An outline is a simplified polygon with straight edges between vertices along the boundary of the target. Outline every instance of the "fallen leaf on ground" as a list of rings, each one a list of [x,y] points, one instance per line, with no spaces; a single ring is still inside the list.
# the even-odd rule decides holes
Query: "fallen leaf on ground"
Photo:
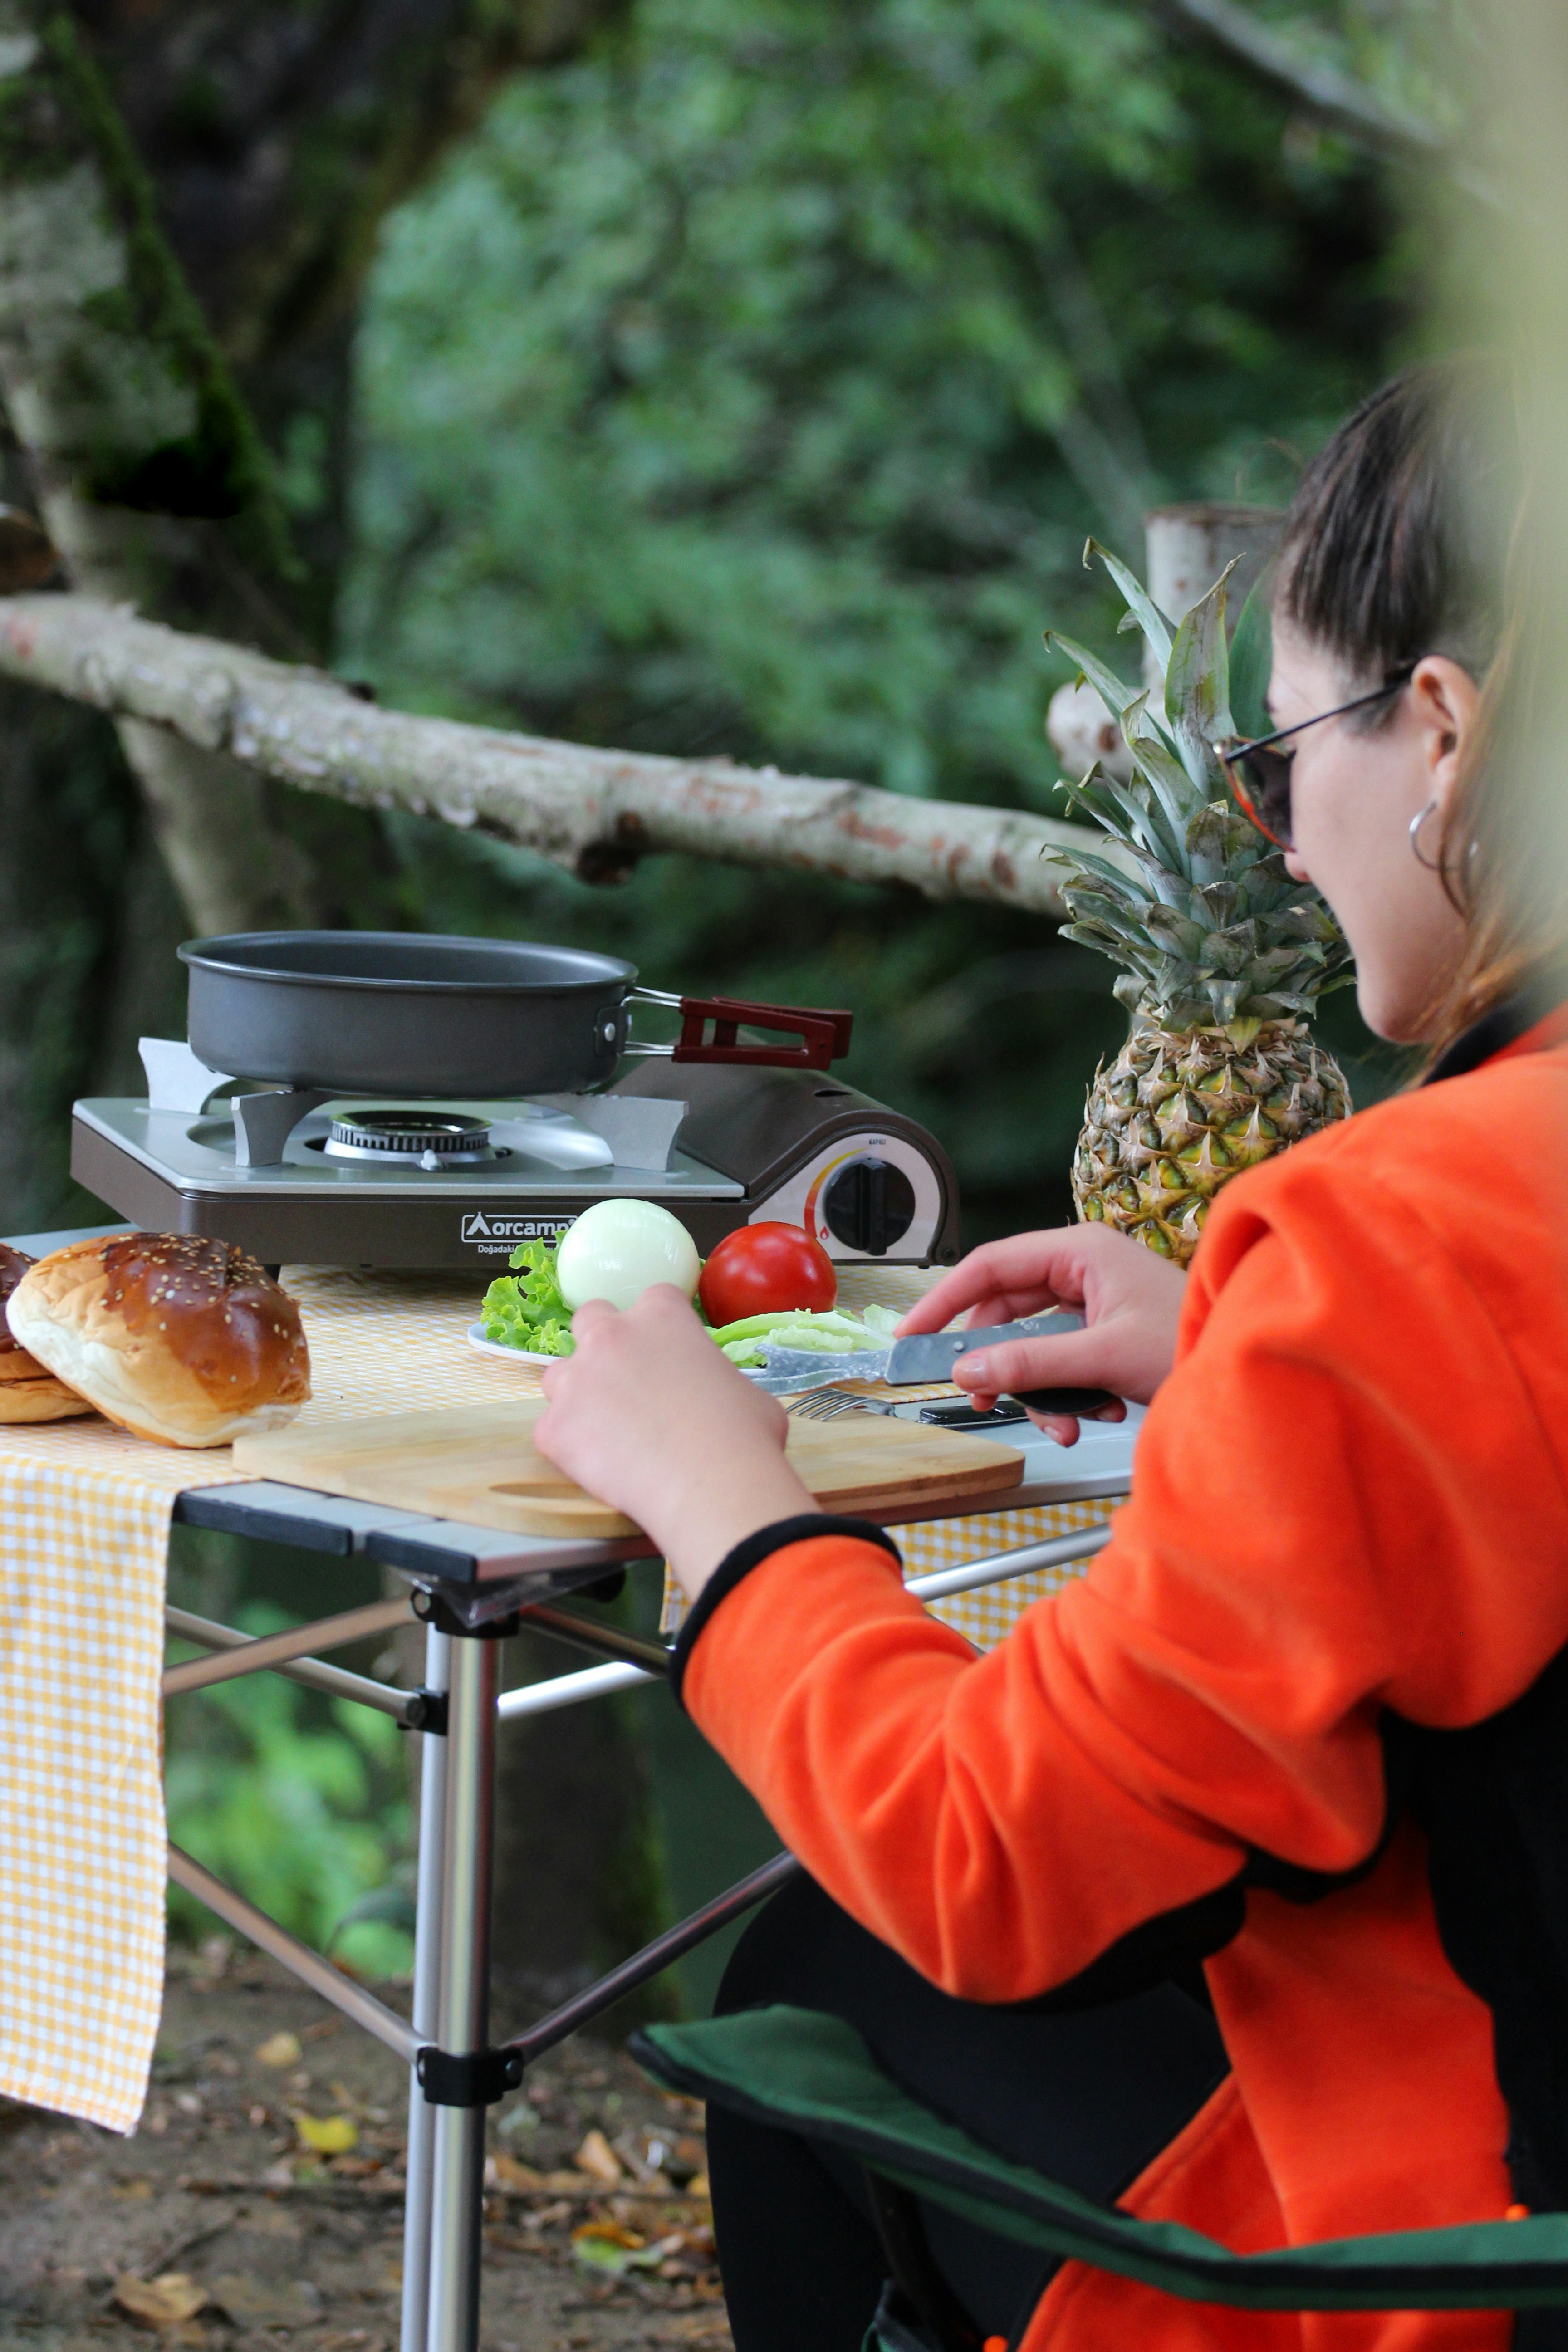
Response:
[[[256,2062],[269,2068],[282,2069],[298,2065],[301,2055],[301,2045],[296,2034],[285,2030],[274,2034],[258,2047],[254,2053]]]
[[[708,2174],[704,2171],[695,2175],[687,2182],[684,2193],[694,2200],[711,2202],[711,2191]]]
[[[689,2132],[678,2135],[670,2127],[644,2126],[640,2129],[623,2132],[612,2142],[616,2151],[640,2175],[667,2177],[679,2187],[693,2175],[707,2172],[707,2157],[703,2140]]]
[[[666,2281],[689,2283],[711,2266],[713,2252],[712,2234],[703,2226],[693,2229],[679,2229],[661,2238],[637,2263],[637,2267],[655,2268]]]
[[[617,2185],[624,2179],[625,2168],[609,2145],[602,2130],[596,2127],[589,2130],[573,2159],[578,2168],[606,2186]]]
[[[499,2152],[488,2160],[486,2170],[486,2185],[497,2185],[521,2192],[546,2190],[550,2184],[547,2175],[521,2162],[505,2152]]]
[[[641,2234],[610,2220],[585,2221],[572,2232],[573,2258],[586,2267],[613,2273],[657,2268],[665,2254],[665,2245],[649,2248]]]
[[[292,2118],[300,2145],[321,2154],[333,2156],[347,2154],[358,2144],[358,2128],[348,2116],[340,2114],[320,2118],[301,2112]]]
[[[647,2240],[643,2235],[614,2221],[592,2220],[582,2224],[573,2231],[573,2242],[601,2242],[626,2250],[637,2251],[646,2247]]]
[[[207,2291],[186,2274],[168,2272],[149,2282],[128,2274],[116,2279],[111,2299],[131,2316],[145,2326],[159,2329],[178,2326],[205,2308],[210,2299]]]
[[[151,2179],[143,2176],[137,2176],[115,2184],[111,2192],[117,2198],[127,2200],[143,2200],[151,2198],[153,2193],[153,2183]]]
[[[212,2301],[241,2327],[295,2327],[308,2326],[321,2316],[322,2301],[320,2292],[307,2281],[267,2281],[246,2274],[226,2274],[214,2280]]]

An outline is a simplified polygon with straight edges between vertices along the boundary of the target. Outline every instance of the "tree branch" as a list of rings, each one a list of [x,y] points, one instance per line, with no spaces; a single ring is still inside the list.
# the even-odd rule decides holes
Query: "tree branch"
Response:
[[[331,6],[205,0],[199,8],[65,0],[82,40],[110,83],[132,142],[156,182],[163,225],[205,316],[255,399],[256,379],[285,357],[308,353],[317,373],[325,366],[323,345],[355,307],[383,216],[429,174],[456,139],[476,124],[507,76],[572,57],[625,0],[335,0]]]
[[[620,879],[647,853],[674,852],[915,889],[932,899],[972,898],[1011,905],[1058,920],[1064,913],[1051,853],[1087,845],[1085,828],[1022,812],[915,799],[874,787],[741,768],[722,760],[690,761],[593,748],[375,709],[322,673],[282,664],[215,639],[179,633],[78,594],[0,597],[0,673],[89,703],[182,753],[220,758],[301,790],[369,807],[398,808],[508,839],[593,882]],[[1094,835],[1093,847],[1114,857],[1115,845]]]
[[[1469,193],[1495,207],[1502,204],[1499,192],[1456,157],[1451,141],[1434,124],[1383,100],[1364,84],[1327,63],[1303,58],[1291,43],[1258,19],[1239,0],[1156,0],[1161,15],[1183,31],[1197,34],[1350,139],[1382,154],[1428,167],[1436,164]]]

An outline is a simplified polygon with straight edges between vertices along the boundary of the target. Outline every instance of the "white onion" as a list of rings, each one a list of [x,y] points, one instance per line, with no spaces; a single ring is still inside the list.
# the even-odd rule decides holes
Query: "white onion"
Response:
[[[590,1206],[567,1230],[557,1247],[556,1277],[562,1294],[574,1310],[592,1299],[603,1299],[621,1310],[631,1307],[646,1289],[658,1283],[672,1283],[689,1298],[696,1290],[700,1269],[700,1255],[688,1231],[672,1213],[656,1203],[635,1199],[607,1199]]]

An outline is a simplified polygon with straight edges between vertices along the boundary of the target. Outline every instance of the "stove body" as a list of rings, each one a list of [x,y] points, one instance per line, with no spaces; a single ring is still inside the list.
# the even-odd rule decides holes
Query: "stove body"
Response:
[[[923,1128],[819,1071],[641,1061],[603,1093],[580,1098],[581,1118],[615,1132],[615,1108],[664,1104],[687,1107],[661,1166],[629,1164],[598,1146],[599,1165],[560,1165],[580,1127],[565,1097],[540,1104],[438,1101],[426,1106],[300,1098],[300,1118],[259,1164],[249,1164],[228,1103],[176,1110],[138,1099],[89,1098],[74,1106],[71,1169],[78,1182],[142,1229],[202,1234],[240,1244],[267,1265],[299,1264],[426,1270],[463,1268],[488,1281],[521,1242],[556,1237],[595,1201],[619,1196],[656,1200],[679,1217],[705,1255],[731,1230],[770,1218],[807,1227],[839,1263],[950,1264],[959,1254],[957,1183],[946,1154]],[[392,1108],[426,1108],[449,1131],[418,1151],[366,1116]],[[496,1129],[500,1145],[448,1149],[453,1118]]]

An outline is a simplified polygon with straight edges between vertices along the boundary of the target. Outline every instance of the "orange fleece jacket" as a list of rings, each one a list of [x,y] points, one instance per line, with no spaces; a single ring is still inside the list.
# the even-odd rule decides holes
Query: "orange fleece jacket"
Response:
[[[1252,1850],[1326,1874],[1365,1863],[1385,1827],[1380,1710],[1440,1727],[1476,1723],[1512,1702],[1568,1641],[1568,1225],[1556,1181],[1568,1135],[1568,1048],[1560,1015],[1479,1069],[1374,1108],[1235,1181],[1216,1203],[1191,1274],[1174,1369],[1150,1410],[1114,1538],[1080,1581],[1037,1606],[984,1657],[923,1612],[879,1546],[838,1534],[790,1543],[719,1602],[687,1664],[685,1703],[813,1875],[840,1905],[946,1990],[975,2000],[1022,2000],[1068,1980],[1131,1929],[1232,1881]],[[1438,1943],[1420,1832],[1406,1821],[1366,1877],[1309,1906],[1251,1890],[1241,1932],[1206,1967],[1233,2075],[1122,2202],[1247,2247],[1503,2214],[1511,2198],[1489,2011],[1454,1974]],[[1028,2352],[1105,2352],[1136,2339],[1147,2352],[1505,2352],[1511,2315],[1255,2315],[1195,2307],[1069,2263],[1055,2278],[1025,2339]]]

